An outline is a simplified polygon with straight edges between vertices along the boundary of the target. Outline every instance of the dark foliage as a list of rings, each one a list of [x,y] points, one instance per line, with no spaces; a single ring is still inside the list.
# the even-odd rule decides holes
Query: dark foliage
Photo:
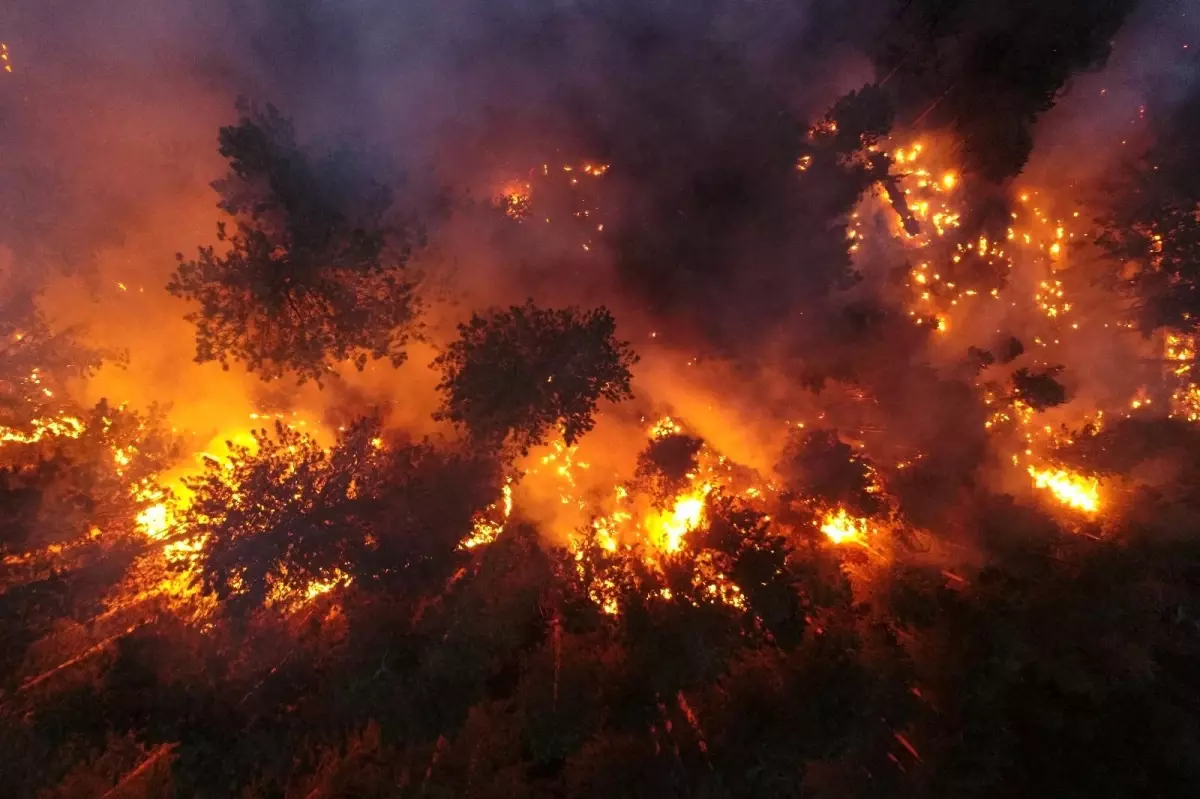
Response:
[[[1019,174],[1033,147],[1032,129],[1038,117],[1054,105],[1057,95],[1074,73],[1103,66],[1110,51],[1112,38],[1136,4],[1136,0],[986,0],[892,0],[893,18],[875,46],[875,62],[898,106],[907,110],[905,121],[951,127],[961,144],[967,170],[996,183]]]
[[[220,129],[220,153],[231,163],[229,176],[212,184],[222,198],[218,206],[235,220],[232,233],[223,221],[217,226],[221,248],[201,247],[197,259],[180,261],[167,290],[200,306],[186,317],[196,325],[196,361],[241,362],[267,380],[293,372],[300,381],[324,379],[342,362],[351,361],[360,371],[370,359],[385,358],[398,365],[405,359],[404,346],[413,329],[417,311],[412,278],[405,268],[411,246],[409,233],[386,216],[392,202],[390,191],[367,176],[365,166],[343,151],[316,156],[298,146],[291,123],[270,105],[265,110],[241,103],[239,124]]]
[[[1012,374],[1011,380],[1013,397],[1028,405],[1036,411],[1043,411],[1051,407],[1063,404],[1067,399],[1067,389],[1055,378],[1062,370],[1061,366],[1034,372],[1022,367]]]
[[[1200,194],[1200,146],[1194,134],[1200,122],[1200,93],[1195,92],[1154,128],[1155,142],[1137,163],[1131,165],[1109,194],[1116,201],[1100,221],[1103,229],[1100,241],[1113,257],[1119,283],[1136,302],[1140,327],[1147,334],[1163,326],[1186,335],[1200,330]]]
[[[273,435],[258,430],[255,449],[234,445],[228,464],[209,460],[205,474],[187,481],[195,496],[183,521],[189,529],[206,538],[203,586],[233,609],[256,609],[272,598],[302,597],[307,584],[340,579],[364,582],[399,581],[415,592],[441,583],[458,564],[455,547],[469,533],[473,514],[495,499],[498,488],[494,463],[438,450],[428,444],[384,445],[377,421],[361,420],[350,426],[331,450],[324,450],[309,436],[278,423]]]
[[[509,446],[521,454],[546,441],[552,430],[558,429],[569,445],[592,429],[599,399],[617,402],[632,398],[630,368],[639,360],[626,343],[615,338],[615,321],[605,308],[582,312],[574,308],[546,310],[529,303],[480,315],[458,326],[459,336],[432,364],[443,373],[437,389],[443,393],[443,404],[434,416],[464,427],[471,437],[484,446]]]
[[[656,502],[665,501],[677,494],[686,485],[698,464],[698,456],[703,446],[703,439],[683,434],[675,433],[653,439],[638,457],[635,475],[635,483],[644,484]]]
[[[880,511],[884,506],[879,495],[871,464],[850,446],[839,439],[836,431],[817,430],[794,434],[789,442],[782,461],[777,468],[786,481],[787,490],[795,496],[816,498],[830,506],[842,506],[855,515],[871,515]]]

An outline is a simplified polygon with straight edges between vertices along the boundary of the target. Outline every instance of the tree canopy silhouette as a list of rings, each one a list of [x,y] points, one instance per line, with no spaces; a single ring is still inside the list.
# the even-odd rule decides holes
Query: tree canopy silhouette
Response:
[[[254,449],[234,444],[228,464],[209,459],[203,475],[186,480],[195,497],[182,521],[205,541],[204,588],[238,610],[303,597],[309,586],[334,582],[407,582],[406,591],[417,591],[431,579],[437,584],[457,562],[453,551],[469,531],[473,514],[499,494],[495,468],[486,457],[468,457],[427,444],[384,443],[377,420],[366,418],[351,424],[331,449],[325,450],[311,437],[277,422],[274,432],[256,431]]]
[[[364,165],[346,151],[316,154],[299,146],[291,122],[270,105],[263,109],[240,102],[238,124],[220,129],[220,152],[230,163],[230,174],[212,184],[221,198],[218,206],[233,218],[233,230],[218,222],[219,247],[201,247],[196,258],[187,260],[182,256],[167,289],[174,295],[199,305],[185,317],[196,325],[196,361],[217,361],[225,368],[237,360],[266,380],[292,373],[302,382],[311,379],[319,382],[347,360],[361,370],[370,359],[387,359],[398,366],[405,358],[405,345],[413,331],[417,312],[414,281],[407,267],[412,241],[409,231],[387,214],[392,204],[391,190],[370,178]]]
[[[603,399],[616,403],[632,397],[630,368],[639,360],[628,344],[615,338],[615,320],[605,308],[583,312],[575,308],[543,309],[529,303],[474,316],[468,323],[458,325],[459,335],[432,364],[443,373],[437,389],[443,393],[443,403],[434,416],[461,426],[476,440],[510,447],[523,454],[532,447],[546,442],[552,430],[560,427],[564,440],[570,445],[593,428],[598,402]]]

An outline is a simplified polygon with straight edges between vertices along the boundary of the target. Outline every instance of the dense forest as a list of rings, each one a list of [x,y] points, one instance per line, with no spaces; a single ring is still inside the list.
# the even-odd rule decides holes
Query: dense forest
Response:
[[[0,578],[0,795],[41,799],[433,797],[1195,797],[1200,786],[1200,39],[1200,13],[1175,0],[817,0],[423,4],[170,1],[154,12],[123,2],[67,19],[22,0],[0,22]]]

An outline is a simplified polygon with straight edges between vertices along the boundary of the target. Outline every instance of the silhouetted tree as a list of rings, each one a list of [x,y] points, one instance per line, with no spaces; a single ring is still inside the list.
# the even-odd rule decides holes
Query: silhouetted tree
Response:
[[[654,438],[638,456],[634,483],[644,484],[656,502],[666,502],[687,485],[698,464],[698,455],[703,446],[703,439],[683,434],[672,434]]]
[[[615,321],[605,308],[582,312],[574,308],[546,310],[529,303],[475,316],[467,323],[458,325],[459,335],[432,364],[444,375],[438,386],[444,397],[435,417],[464,427],[471,437],[492,446],[510,445],[519,454],[545,442],[553,429],[558,428],[569,445],[593,428],[597,404],[602,398],[615,403],[632,397],[630,368],[639,360],[627,343],[615,338]]]
[[[1055,377],[1062,371],[1062,367],[1054,367],[1035,372],[1023,367],[1014,372],[1011,378],[1013,396],[1039,412],[1064,403],[1067,399],[1066,389]]]
[[[1053,106],[1058,94],[1074,73],[1104,65],[1111,48],[1112,38],[1136,4],[1135,0],[1061,0],[1052,4],[1032,0],[892,0],[892,18],[873,47],[877,68],[899,107],[905,110],[904,121],[951,127],[961,144],[967,170],[995,183],[1019,174],[1033,148],[1032,128],[1038,117]]]
[[[255,449],[234,445],[228,464],[208,461],[204,475],[186,480],[195,495],[183,522],[205,539],[203,586],[234,608],[254,608],[271,598],[304,597],[307,585],[334,580],[386,581],[413,593],[443,581],[457,563],[456,546],[470,532],[471,516],[499,493],[494,469],[487,462],[438,451],[428,444],[385,446],[376,420],[363,419],[350,426],[331,450],[325,451],[311,437],[278,423],[274,435],[258,430]]]
[[[196,361],[217,361],[227,369],[231,361],[243,361],[248,369],[269,380],[292,372],[301,380],[323,380],[342,362],[351,361],[360,371],[370,359],[386,358],[397,365],[405,359],[404,345],[412,331],[417,311],[411,274],[405,269],[411,247],[410,235],[386,216],[392,202],[390,191],[367,176],[365,167],[346,151],[316,156],[298,146],[291,122],[271,106],[261,109],[241,102],[239,123],[220,129],[220,152],[231,163],[229,176],[212,184],[222,198],[219,207],[233,218],[233,233],[223,221],[217,225],[221,248],[201,247],[197,259],[185,260],[182,255],[167,290],[200,306],[185,317],[196,325]]]
[[[788,491],[797,498],[815,498],[828,505],[841,505],[854,515],[871,515],[880,511],[884,506],[870,462],[849,445],[839,440],[837,432],[825,429],[793,434],[777,469],[785,480]]]

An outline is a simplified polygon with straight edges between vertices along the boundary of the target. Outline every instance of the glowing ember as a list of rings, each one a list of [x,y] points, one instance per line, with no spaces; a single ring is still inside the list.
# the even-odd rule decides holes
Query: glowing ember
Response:
[[[664,417],[656,422],[651,428],[649,432],[650,437],[654,439],[659,439],[682,432],[682,427],[670,417]]]
[[[520,221],[527,217],[530,213],[532,193],[532,187],[529,182],[513,180],[503,184],[495,193],[494,202],[503,209],[506,215],[515,220]]]
[[[866,537],[868,530],[868,520],[850,516],[844,508],[839,508],[836,512],[832,511],[827,513],[820,524],[820,531],[836,544],[862,541]]]
[[[1097,479],[1074,474],[1062,469],[1050,469],[1038,470],[1031,466],[1027,471],[1033,479],[1037,488],[1049,490],[1059,502],[1071,508],[1092,514],[1099,510],[1099,484]]]
[[[345,573],[340,569],[334,569],[333,573],[328,579],[311,581],[305,588],[305,600],[310,601],[340,586],[347,586],[353,582],[353,578]]]

